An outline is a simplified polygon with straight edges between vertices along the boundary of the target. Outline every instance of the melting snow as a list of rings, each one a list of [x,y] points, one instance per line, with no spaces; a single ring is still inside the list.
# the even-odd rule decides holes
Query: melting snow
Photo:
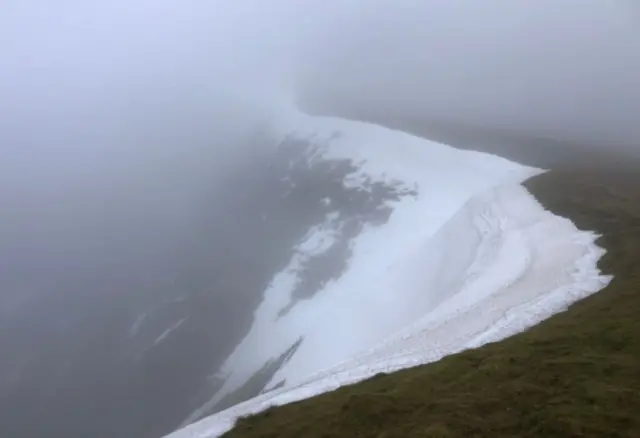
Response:
[[[171,434],[171,438],[215,438],[231,428],[237,418],[279,405],[307,398],[372,376],[435,361],[446,355],[514,335],[604,287],[610,279],[599,273],[595,265],[605,251],[595,245],[596,234],[579,231],[572,222],[545,210],[519,183],[540,171],[485,154],[460,150],[376,126],[330,118],[315,118],[297,114],[287,122],[296,128],[293,135],[308,136],[327,144],[312,159],[345,158],[361,163],[360,173],[349,182],[357,185],[358,178],[400,181],[418,189],[417,197],[405,197],[393,204],[393,212],[387,224],[367,228],[355,239],[348,271],[307,300],[300,302],[281,319],[276,314],[286,304],[297,281],[296,268],[304,257],[324,251],[332,242],[331,220],[310,232],[287,267],[274,277],[255,316],[253,327],[222,368],[228,377],[220,393],[193,415],[194,419],[218,400],[247,381],[266,361],[281,354],[301,336],[305,339],[293,356],[273,377],[269,385],[285,380],[286,385],[211,416]]]

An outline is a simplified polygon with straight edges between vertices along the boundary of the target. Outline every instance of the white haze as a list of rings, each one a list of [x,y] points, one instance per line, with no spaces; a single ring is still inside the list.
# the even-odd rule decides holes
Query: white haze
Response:
[[[264,146],[247,140],[247,136],[264,121],[277,115],[277,103],[285,89],[340,113],[341,109],[476,123],[579,142],[638,156],[640,96],[640,9],[634,0],[487,0],[481,3],[458,0],[278,0],[200,1],[156,0],[86,2],[78,0],[4,0],[0,15],[0,236],[2,266],[9,270],[35,257],[47,264],[53,258],[64,261],[77,249],[78,259],[89,261],[96,250],[88,241],[112,242],[111,235],[123,235],[118,248],[138,247],[189,227],[190,215],[207,199],[222,177],[261,151]]]
[[[640,5],[633,0],[571,0],[511,1],[491,0],[475,2],[461,0],[437,1],[403,0],[397,1],[362,1],[339,21],[333,15],[325,18],[326,22],[306,60],[308,92],[313,98],[327,100],[329,107],[352,106],[356,112],[379,111],[386,115],[398,115],[513,129],[527,134],[542,135],[639,154],[640,127],[636,122],[640,106]]]
[[[187,238],[198,241],[197,224],[205,207],[217,208],[216,196],[237,196],[224,177],[258,161],[268,144],[259,133],[280,112],[280,102],[292,93],[311,106],[318,105],[337,115],[380,112],[385,115],[473,123],[518,130],[526,134],[550,136],[639,156],[640,130],[640,5],[634,0],[228,0],[4,0],[0,2],[0,308],[5,316],[34,290],[47,294],[63,294],[68,288],[63,278],[83,275],[75,293],[93,296],[108,288],[98,287],[104,279],[136,277],[127,283],[131,290],[162,273],[162,263],[151,263]],[[16,331],[4,334],[17,344],[28,336]],[[35,299],[35,315],[46,315],[48,308]],[[40,324],[37,316],[28,317],[21,327]]]
[[[271,53],[283,54],[276,42],[253,36],[270,32],[259,29],[260,20],[253,20],[252,26],[242,29],[236,23],[243,21],[241,8],[229,10],[221,3],[208,3],[142,0],[137,2],[29,1],[4,1],[0,18],[0,199],[3,216],[0,238],[4,259],[18,260],[21,252],[31,253],[25,259],[70,258],[76,245],[86,250],[87,240],[112,241],[112,235],[125,234],[133,247],[186,227],[195,210],[208,197],[216,180],[254,152],[244,138],[267,115],[265,94],[271,92],[281,65]]]
[[[364,111],[384,107],[384,111],[509,128],[633,151],[640,136],[640,126],[635,120],[640,108],[640,9],[633,0],[499,1],[471,2],[459,0],[350,0],[329,2],[316,0],[224,1],[117,0],[109,2],[6,0],[0,15],[0,170],[3,201],[52,192],[59,185],[66,195],[87,185],[110,187],[103,190],[130,192],[132,187],[173,192],[182,190],[176,182],[185,178],[196,186],[212,173],[210,165],[233,159],[226,136],[245,131],[248,118],[263,117],[281,88],[293,88],[306,97],[335,107],[348,106]]]

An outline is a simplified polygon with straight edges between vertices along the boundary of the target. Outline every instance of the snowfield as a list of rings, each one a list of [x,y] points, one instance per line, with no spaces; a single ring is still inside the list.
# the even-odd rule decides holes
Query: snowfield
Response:
[[[300,242],[288,266],[273,278],[256,313],[252,329],[223,365],[224,387],[208,402],[184,423],[200,418],[226,396],[239,389],[268,362],[297,346],[270,379],[262,394],[187,426],[168,436],[172,438],[215,438],[232,428],[236,418],[261,411],[268,407],[293,402],[380,374],[435,361],[446,355],[514,335],[604,287],[610,279],[599,272],[596,265],[604,251],[595,244],[596,234],[578,230],[573,223],[544,209],[520,183],[541,170],[523,166],[492,155],[463,151],[382,127],[338,119],[313,117],[292,111],[279,127],[279,135],[311,141],[318,147],[307,157],[310,165],[317,160],[349,160],[359,166],[343,183],[368,189],[370,181],[398,183],[412,192],[388,203],[392,211],[386,223],[366,226],[350,243],[351,253],[346,270],[337,279],[327,282],[310,298],[292,302],[292,295],[304,260],[328,250],[335,243],[341,226],[337,216],[331,213]]]

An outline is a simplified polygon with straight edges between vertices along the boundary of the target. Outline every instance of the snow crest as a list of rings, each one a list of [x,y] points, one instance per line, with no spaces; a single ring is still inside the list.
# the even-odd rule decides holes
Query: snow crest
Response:
[[[364,229],[352,244],[353,253],[346,272],[280,318],[278,312],[289,300],[297,266],[306,255],[325,251],[333,238],[331,217],[300,244],[288,268],[275,276],[257,312],[253,328],[226,363],[227,380],[222,392],[193,417],[245,383],[261,366],[303,338],[296,350],[265,387],[279,387],[176,431],[170,438],[214,438],[231,429],[237,418],[262,411],[271,406],[290,403],[366,379],[380,372],[390,372],[431,362],[450,354],[512,336],[562,310],[572,303],[602,289],[610,279],[599,272],[595,264],[605,251],[596,245],[597,234],[578,230],[572,222],[545,210],[520,183],[541,170],[522,166],[492,155],[463,151],[377,126],[329,118],[317,118],[296,114],[293,121],[296,131],[282,131],[323,144],[309,160],[345,158],[359,163],[359,171],[344,184],[359,184],[362,179],[398,180],[416,189],[416,195],[392,202],[393,213],[385,224]]]

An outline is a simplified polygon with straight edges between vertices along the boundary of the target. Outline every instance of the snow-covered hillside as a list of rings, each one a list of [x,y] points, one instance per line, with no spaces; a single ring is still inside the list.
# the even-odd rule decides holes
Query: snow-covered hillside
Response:
[[[601,289],[609,281],[595,267],[603,251],[594,244],[595,234],[578,230],[571,222],[546,211],[519,183],[540,172],[493,155],[464,151],[377,126],[331,118],[318,118],[292,112],[280,126],[281,148],[306,148],[304,159],[308,168],[318,165],[339,166],[346,161],[354,166],[342,183],[374,197],[377,191],[386,190],[385,204],[377,221],[357,224],[330,207],[341,200],[325,198],[326,217],[299,242],[287,266],[274,276],[257,311],[251,330],[226,361],[217,376],[225,382],[213,398],[185,420],[185,425],[223,407],[232,406],[169,435],[173,438],[216,437],[231,428],[236,418],[273,406],[303,399],[374,375],[434,361],[448,354],[508,337],[565,308],[569,304]],[[346,266],[326,281],[314,282],[309,273],[310,264],[330,264],[336,247],[348,256]],[[256,388],[263,394],[238,404],[232,404]]]

